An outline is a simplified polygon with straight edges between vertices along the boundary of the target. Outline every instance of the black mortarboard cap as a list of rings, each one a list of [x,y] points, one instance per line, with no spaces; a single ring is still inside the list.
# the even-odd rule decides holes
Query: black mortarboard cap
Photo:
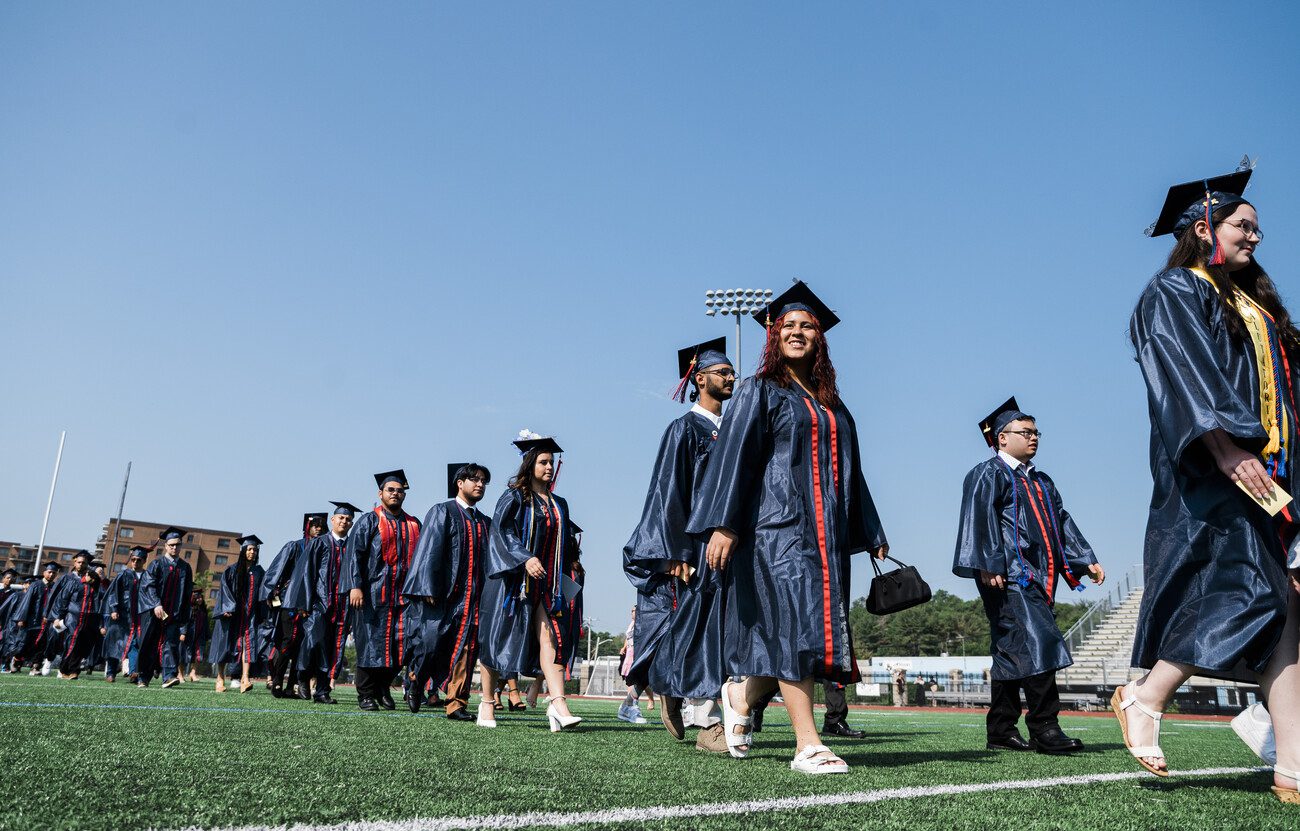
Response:
[[[375,474],[374,477],[378,487],[382,490],[385,484],[389,481],[394,481],[400,484],[404,488],[410,488],[409,483],[403,469],[396,469],[389,471]]]
[[[141,546],[133,546],[128,553],[128,558],[136,558],[134,557],[146,558],[148,553],[147,549]]]
[[[106,563],[101,559],[97,557],[91,559],[90,564],[91,567],[105,567]]]
[[[92,559],[92,556],[88,550],[82,549],[74,553],[73,557],[83,557],[89,561]]]
[[[248,534],[250,535],[241,536],[237,541],[241,551],[250,545],[259,547],[263,544],[259,537],[254,534]]]
[[[722,364],[731,365],[731,361],[726,355],[726,337],[720,337],[678,350],[678,378],[682,378],[695,371]]]
[[[563,452],[562,449],[552,437],[537,437],[539,438],[517,439],[513,443],[522,455],[535,448],[542,452],[559,453]]]
[[[1207,190],[1210,194],[1209,210],[1213,212],[1223,206],[1237,204],[1246,201],[1243,195],[1253,171],[1249,168],[1228,174],[1176,185],[1170,188],[1158,218],[1147,231],[1148,236],[1155,237],[1172,233],[1178,236],[1198,220],[1205,218]]]
[[[996,448],[997,442],[997,435],[1012,421],[1028,417],[1019,408],[1014,395],[979,422],[979,427],[989,448]]]
[[[773,299],[768,306],[754,312],[753,317],[758,323],[766,328],[787,312],[799,310],[809,312],[817,319],[823,333],[827,332],[841,321],[838,317],[803,281],[797,280],[790,288]]]
[[[362,510],[347,502],[331,501],[335,508],[332,514],[336,515],[341,514],[349,516],[354,516]]]
[[[58,563],[53,561],[48,561],[42,565],[42,571],[53,571],[57,573],[58,571],[62,570],[62,566]]]
[[[10,567],[0,571],[0,577],[7,575],[19,576],[19,572],[15,569]]]
[[[178,539],[183,539],[186,533],[184,530],[174,527],[170,527],[161,532],[158,538],[165,541],[174,537]]]

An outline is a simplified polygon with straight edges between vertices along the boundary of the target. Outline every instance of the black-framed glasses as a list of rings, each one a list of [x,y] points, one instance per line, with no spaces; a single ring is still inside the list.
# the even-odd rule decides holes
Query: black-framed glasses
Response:
[[[386,487],[383,489],[383,493],[390,494],[403,494],[407,491],[405,488],[395,487]]]
[[[473,477],[467,477],[460,481],[467,481],[473,483],[483,484],[487,484],[488,480],[483,477],[479,476]]]
[[[712,370],[703,370],[701,374],[715,374],[724,380],[731,379],[733,380],[737,378],[735,371],[730,369],[724,370],[710,369]]]
[[[1036,429],[1024,429],[1022,430],[1005,430],[1001,432],[1016,434],[1020,435],[1027,440],[1030,438],[1039,438],[1042,436],[1042,432]]]
[[[1262,242],[1263,238],[1262,230],[1256,225],[1250,221],[1245,219],[1232,222],[1224,222],[1223,224],[1230,225],[1240,230],[1247,239],[1254,236],[1257,242]]]

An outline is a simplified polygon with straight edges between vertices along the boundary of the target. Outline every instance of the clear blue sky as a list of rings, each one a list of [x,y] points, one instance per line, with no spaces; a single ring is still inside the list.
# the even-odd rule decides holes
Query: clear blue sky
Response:
[[[734,330],[702,313],[705,288],[785,286],[802,277],[845,319],[830,338],[845,397],[861,428],[868,477],[895,551],[939,586],[972,597],[972,586],[949,574],[962,475],[986,455],[974,422],[1011,392],[1042,421],[1042,463],[1114,576],[1140,561],[1149,485],[1145,392],[1125,336],[1132,303],[1169,248],[1142,236],[1170,183],[1230,171],[1244,152],[1261,157],[1252,191],[1268,238],[1259,253],[1294,308],[1299,211],[1284,195],[1300,193],[1297,18],[1294,4],[1099,4],[607,3],[485,4],[6,4],[0,8],[0,248],[7,398],[1,417],[0,538],[36,542],[60,428],[69,434],[48,542],[88,548],[115,507],[126,461],[135,462],[127,516],[255,532],[276,546],[296,533],[300,514],[339,499],[372,505],[372,472],[403,465],[414,483],[407,506],[421,514],[444,495],[444,463],[473,458],[493,468],[490,508],[517,459],[508,442],[521,427],[556,435],[567,450],[560,488],[586,533],[590,610],[601,628],[621,629],[633,598],[617,559],[637,518],[661,429],[683,409],[670,400],[677,347]],[[759,327],[746,321],[745,368],[754,367]],[[854,594],[865,592],[870,569],[861,560]]]

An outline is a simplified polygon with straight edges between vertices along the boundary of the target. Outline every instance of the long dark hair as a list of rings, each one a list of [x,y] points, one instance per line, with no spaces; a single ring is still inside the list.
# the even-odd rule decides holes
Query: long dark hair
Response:
[[[508,481],[508,487],[530,493],[536,461],[541,454],[549,451],[535,446],[524,453],[518,470]]]
[[[1238,340],[1248,340],[1249,335],[1239,312],[1226,301],[1234,287],[1242,289],[1274,319],[1280,339],[1291,349],[1300,349],[1300,333],[1294,325],[1271,278],[1253,257],[1247,266],[1231,273],[1225,267],[1207,265],[1211,250],[1209,242],[1198,237],[1192,226],[1187,227],[1178,239],[1167,260],[1166,269],[1199,267],[1204,269],[1217,289],[1216,294],[1229,332]],[[1211,220],[1215,225],[1221,224],[1246,201],[1221,207],[1212,213]]]
[[[817,329],[813,340],[813,363],[810,375],[813,387],[811,391],[815,399],[825,407],[838,407],[841,403],[836,373],[829,354],[827,342],[815,315],[807,312]],[[788,388],[792,380],[787,361],[780,348],[780,328],[789,312],[776,319],[768,328],[766,342],[756,378],[770,381],[783,388]]]

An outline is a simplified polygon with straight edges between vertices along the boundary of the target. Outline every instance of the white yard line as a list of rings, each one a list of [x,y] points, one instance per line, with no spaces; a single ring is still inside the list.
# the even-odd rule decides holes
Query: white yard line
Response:
[[[1141,771],[956,785],[919,786],[868,791],[705,804],[619,808],[571,812],[543,812],[479,816],[354,822],[329,825],[257,826],[232,827],[221,831],[464,831],[476,829],[513,829],[535,827],[568,827],[596,824],[628,824],[711,816],[724,816],[864,804],[905,799],[1106,783],[1155,778]],[[1233,767],[1198,769],[1174,773],[1178,777],[1238,775],[1264,771],[1270,768]]]

